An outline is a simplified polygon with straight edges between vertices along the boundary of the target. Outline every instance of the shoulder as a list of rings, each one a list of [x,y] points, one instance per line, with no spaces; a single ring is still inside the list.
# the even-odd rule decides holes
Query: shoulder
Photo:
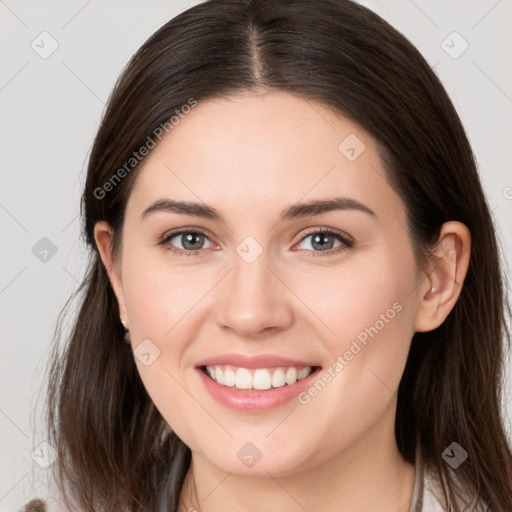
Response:
[[[445,512],[443,487],[439,474],[435,471],[425,466],[424,474],[423,508],[421,512]],[[477,495],[469,491],[459,479],[455,475],[456,489],[456,503],[459,509],[470,512],[492,512],[485,503],[478,502]]]
[[[449,503],[447,510],[445,503],[442,480],[441,476],[438,471],[426,464],[423,458],[419,443],[416,450],[415,466],[416,472],[413,494],[413,498],[409,512],[443,512],[452,511],[455,504],[459,510],[467,512],[492,512],[489,508],[486,503],[479,502],[475,493],[469,491],[461,480],[457,477],[456,473],[452,473],[455,483],[455,499],[456,503]]]
[[[45,501],[39,498],[34,498],[20,509],[20,512],[48,512],[48,509],[49,510]]]
[[[18,512],[68,512],[63,503],[63,502],[52,499],[45,499],[37,497],[32,499],[21,508]]]
[[[33,477],[33,482],[24,494],[24,499],[19,501],[23,505],[16,512],[81,512],[80,508],[76,505],[73,498],[69,497],[69,488],[66,486],[68,498],[72,500],[69,504],[65,499],[64,493],[58,480],[55,471],[49,471]]]
[[[35,497],[34,497],[20,508],[18,512],[81,512],[74,504],[68,504],[65,500],[59,488],[55,484],[42,489],[41,488]]]

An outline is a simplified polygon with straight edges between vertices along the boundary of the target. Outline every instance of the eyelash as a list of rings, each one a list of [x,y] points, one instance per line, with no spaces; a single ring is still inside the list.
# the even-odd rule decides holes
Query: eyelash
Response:
[[[354,247],[355,243],[353,239],[341,231],[330,228],[316,228],[306,232],[296,245],[300,243],[309,236],[319,233],[327,233],[334,236],[343,244],[336,248],[323,251],[314,251],[306,250],[307,257],[328,257],[336,255],[341,252]],[[209,239],[208,235],[205,232],[198,228],[181,228],[168,233],[164,234],[159,241],[158,244],[164,246],[165,250],[171,251],[178,257],[186,256],[186,257],[198,255],[201,250],[192,250],[176,249],[169,244],[169,241],[177,235],[181,233],[185,233],[200,234]]]

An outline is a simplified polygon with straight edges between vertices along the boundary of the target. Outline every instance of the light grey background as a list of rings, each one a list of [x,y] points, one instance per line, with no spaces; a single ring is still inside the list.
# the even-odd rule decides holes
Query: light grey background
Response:
[[[108,96],[122,68],[139,46],[158,28],[181,11],[198,2],[184,1],[116,1],[82,0],[40,1],[0,0],[0,144],[1,150],[0,225],[2,238],[0,272],[1,343],[0,374],[0,511],[14,511],[45,486],[42,479],[49,473],[34,461],[51,456],[51,449],[40,443],[45,441],[38,414],[34,412],[37,405],[56,319],[66,300],[80,282],[85,269],[86,251],[80,240],[79,203],[85,176],[85,163]],[[497,222],[508,272],[512,242],[512,140],[512,0],[376,0],[361,2],[381,15],[413,42],[435,69],[455,104],[474,147],[485,188]],[[510,433],[512,401],[509,370],[505,406]],[[42,237],[47,237],[57,249],[55,256],[38,248]],[[59,47],[47,57],[53,43]],[[465,44],[470,46],[458,56]]]

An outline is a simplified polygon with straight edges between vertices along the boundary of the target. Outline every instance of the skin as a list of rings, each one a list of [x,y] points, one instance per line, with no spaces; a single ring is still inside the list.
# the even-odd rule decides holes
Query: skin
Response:
[[[469,262],[470,233],[461,222],[448,222],[442,227],[436,258],[431,258],[428,275],[419,268],[408,233],[404,203],[388,183],[373,139],[358,126],[320,105],[283,92],[254,91],[233,97],[203,101],[190,112],[149,155],[140,171],[126,207],[120,255],[113,259],[109,226],[101,221],[95,227],[96,242],[118,300],[120,313],[129,328],[133,350],[148,337],[161,353],[148,367],[134,358],[147,391],[169,425],[192,450],[192,462],[181,496],[181,511],[193,507],[203,512],[244,510],[393,512],[409,510],[415,475],[414,466],[404,461],[397,448],[394,433],[397,391],[414,331],[431,331],[443,322],[458,298]],[[402,308],[323,390],[304,405],[294,400],[267,412],[237,412],[216,402],[204,388],[194,367],[200,359],[229,352],[248,354],[268,353],[317,363],[325,370],[347,351],[357,335],[376,322],[396,302]],[[279,222],[280,211],[296,203],[342,196],[358,200],[372,210],[375,215],[356,210],[340,210]],[[155,212],[141,222],[141,212],[163,197],[205,203],[221,211],[226,223],[170,212]],[[208,233],[197,255],[178,256],[157,243],[160,236],[181,227],[201,229]],[[356,244],[335,253],[341,242],[326,246],[331,256],[314,244],[307,228],[333,228],[348,234]],[[247,263],[235,250],[247,236],[252,236],[264,251],[253,263]],[[365,150],[352,162],[337,147],[351,133],[365,144]],[[236,454],[247,442],[253,443],[263,455],[253,467],[245,467]],[[166,246],[185,247],[183,237],[175,236]]]

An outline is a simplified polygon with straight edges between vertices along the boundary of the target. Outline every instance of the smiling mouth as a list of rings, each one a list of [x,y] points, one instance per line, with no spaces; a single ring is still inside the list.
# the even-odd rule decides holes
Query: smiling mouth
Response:
[[[312,373],[320,369],[320,366],[294,367],[290,366],[286,367],[279,367],[252,369],[227,365],[207,365],[199,368],[211,379],[223,386],[243,390],[267,390],[287,386],[291,386],[297,382],[307,377]]]

